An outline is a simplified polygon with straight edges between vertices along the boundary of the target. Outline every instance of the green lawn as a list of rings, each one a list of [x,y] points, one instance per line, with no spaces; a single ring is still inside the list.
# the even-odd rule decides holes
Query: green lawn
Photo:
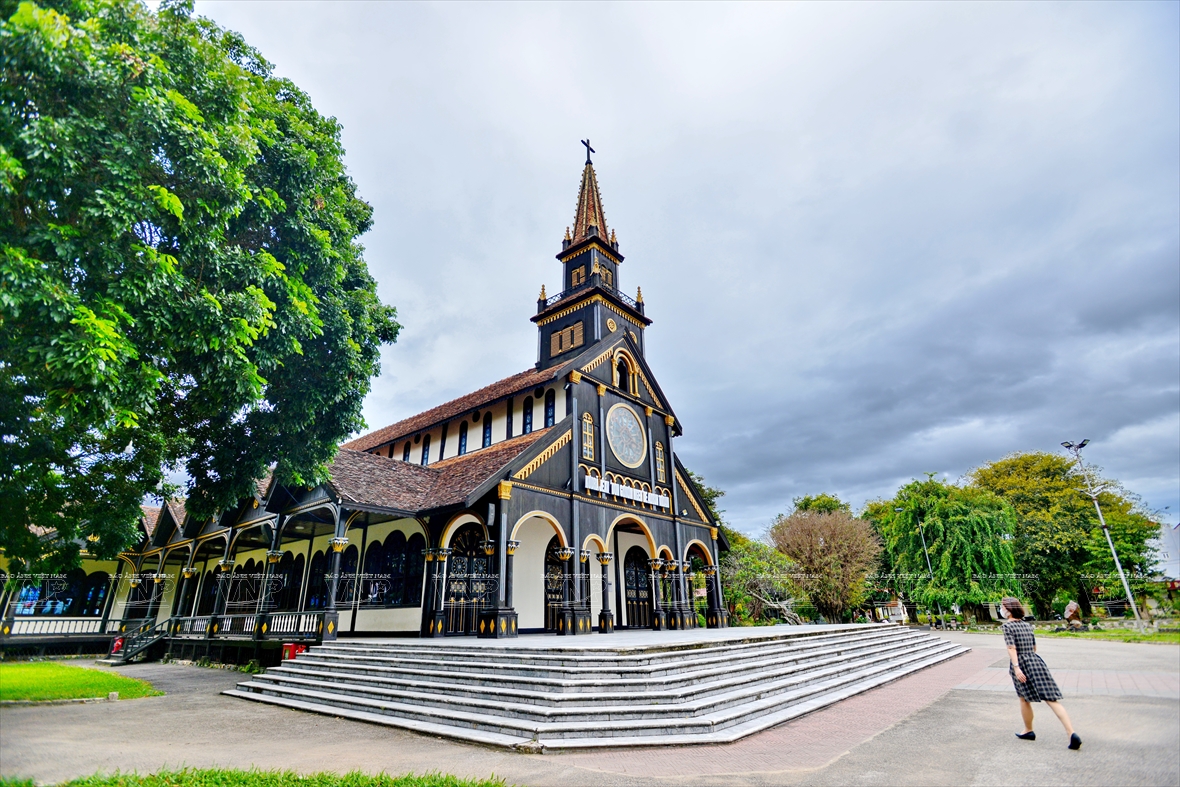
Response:
[[[154,787],[505,787],[506,783],[498,778],[473,780],[442,774],[392,776],[384,774],[374,776],[356,772],[343,775],[328,773],[303,775],[288,771],[251,771],[216,769],[187,769],[178,771],[164,771],[147,775],[132,774],[109,776],[94,776],[63,783],[62,787]],[[32,780],[2,779],[0,787],[33,787]]]
[[[1104,630],[1077,633],[1069,632],[1054,632],[1038,630],[1036,636],[1114,641],[1138,643],[1151,643],[1180,645],[1180,632],[1153,632],[1141,633],[1131,629],[1110,629]]]
[[[118,692],[120,699],[130,699],[163,694],[146,682],[103,671],[53,662],[0,662],[0,700],[30,700],[34,701],[107,697],[110,692]]]
[[[1140,633],[1133,629],[1115,628],[1076,633],[1072,632],[1054,632],[1046,629],[1038,628],[1035,632],[1036,637],[1047,637],[1098,640],[1137,643],[1148,643],[1180,645],[1180,632],[1154,632]],[[1001,634],[1000,626],[970,629],[970,633],[982,633]]]

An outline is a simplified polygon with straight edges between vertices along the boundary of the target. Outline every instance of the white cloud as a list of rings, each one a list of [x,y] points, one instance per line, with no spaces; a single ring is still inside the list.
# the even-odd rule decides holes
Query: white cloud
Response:
[[[1062,439],[1094,438],[1088,455],[1156,507],[1180,511],[1180,30],[1177,4],[385,4],[201,2],[197,10],[240,32],[342,124],[350,171],[376,212],[367,257],[384,299],[396,305],[406,328],[365,408],[370,425],[382,425],[525,368],[534,361],[535,335],[529,321],[541,283],[556,291],[559,238],[572,217],[584,137],[592,139],[608,218],[625,252],[622,287],[642,286],[650,317],[649,357],[688,431],[676,447],[686,462],[729,491],[725,504],[736,524],[755,531],[797,495],[834,490],[858,504],[929,470],[958,474],[1014,450],[1054,450]]]

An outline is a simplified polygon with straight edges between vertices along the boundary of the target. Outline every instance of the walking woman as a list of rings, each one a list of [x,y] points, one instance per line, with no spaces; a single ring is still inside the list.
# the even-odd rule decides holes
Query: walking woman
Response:
[[[1062,694],[1045,663],[1037,654],[1033,627],[1022,619],[1026,613],[1021,603],[1017,598],[1007,597],[1001,601],[1001,614],[1006,620],[1001,627],[1010,658],[1009,670],[1019,701],[1025,731],[1015,736],[1024,740],[1035,740],[1036,736],[1033,727],[1034,714],[1031,703],[1044,701],[1059,719],[1070,738],[1068,748],[1072,750],[1080,749],[1082,741],[1074,731],[1069,716],[1060,702]]]

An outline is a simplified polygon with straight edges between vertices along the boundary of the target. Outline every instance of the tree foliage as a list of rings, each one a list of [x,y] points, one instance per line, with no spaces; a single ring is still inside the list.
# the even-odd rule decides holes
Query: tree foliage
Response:
[[[1016,575],[1010,540],[1016,523],[1012,509],[1004,500],[985,490],[942,483],[931,476],[905,485],[892,500],[874,502],[864,512],[884,539],[890,580],[896,591],[927,606],[978,606],[1019,592],[1020,584]]]
[[[772,621],[774,610],[768,606],[767,601],[780,602],[797,597],[800,591],[793,578],[797,570],[786,557],[766,543],[748,538],[734,546],[722,557],[720,568],[725,599],[730,610],[732,623],[739,625],[750,625]]]
[[[822,493],[814,496],[808,495],[794,498],[792,502],[796,512],[808,511],[820,513],[840,511],[851,512],[850,505],[834,495]]]
[[[1050,616],[1054,597],[1060,591],[1080,601],[1084,615],[1090,615],[1090,603],[1095,595],[1123,596],[1113,560],[1085,482],[1072,459],[1056,454],[1032,452],[1015,454],[977,468],[968,475],[971,486],[994,493],[1007,501],[1015,511],[1014,557],[1023,574],[1030,575],[1024,586],[1039,616]],[[1156,552],[1151,542],[1158,534],[1159,526],[1141,506],[1137,498],[1113,481],[1100,479],[1097,468],[1088,469],[1101,489],[1098,498],[1124,568],[1139,584],[1151,572]]]
[[[837,506],[829,510],[797,510],[788,516],[780,515],[770,527],[768,536],[779,551],[794,563],[797,571],[796,580],[802,591],[822,615],[830,621],[839,622],[845,611],[853,609],[862,603],[869,593],[867,578],[877,567],[877,557],[881,548],[869,523],[853,516],[846,507]]]
[[[339,124],[320,115],[296,85],[272,75],[270,65],[237,35],[191,15],[191,3],[165,3],[157,14],[130,0],[61,0],[42,4],[0,2],[0,541],[10,558],[61,565],[76,561],[80,539],[93,537],[92,552],[109,557],[131,543],[143,494],[160,490],[166,466],[181,464],[192,479],[187,508],[201,519],[237,502],[272,465],[279,479],[300,484],[320,481],[340,439],[362,426],[360,407],[379,366],[379,346],[396,338],[395,310],[380,303],[356,239],[371,226],[371,208],[358,198],[344,167]]]

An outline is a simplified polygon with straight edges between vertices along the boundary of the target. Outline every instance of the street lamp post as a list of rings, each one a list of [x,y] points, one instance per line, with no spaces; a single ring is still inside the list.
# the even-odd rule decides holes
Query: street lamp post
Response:
[[[1107,524],[1104,518],[1098,499],[1099,489],[1095,487],[1090,476],[1081,459],[1080,452],[1089,442],[1088,438],[1076,444],[1068,441],[1060,443],[1063,447],[1072,454],[1086,484],[1086,490],[1091,499],[1099,517],[1100,524],[1112,554],[1116,568],[1125,592],[1132,608],[1136,622],[1137,628],[1142,628],[1143,622],[1119,559]]]
[[[921,538],[925,557],[928,566],[928,570],[932,585],[934,584],[934,577],[932,569],[932,565],[924,535],[924,531],[920,519],[917,524]],[[936,601],[937,606],[944,630],[945,628],[945,616],[941,608],[941,603]],[[895,512],[901,513],[905,511],[903,507],[894,508]]]

